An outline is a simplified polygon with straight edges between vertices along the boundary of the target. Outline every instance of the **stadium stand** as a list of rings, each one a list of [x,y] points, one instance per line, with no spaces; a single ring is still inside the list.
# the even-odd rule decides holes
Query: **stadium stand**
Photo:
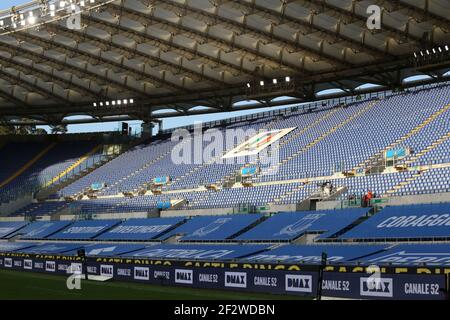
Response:
[[[318,106],[313,110],[289,109],[275,118],[237,121],[215,129],[223,133],[229,129],[241,129],[233,147],[246,140],[243,131],[250,128],[254,131],[292,128],[296,128],[273,147],[279,155],[278,162],[266,165],[248,157],[241,163],[216,163],[224,154],[219,154],[204,163],[196,164],[173,163],[170,152],[177,143],[164,136],[159,137],[149,144],[138,145],[58,191],[56,197],[73,196],[77,199],[88,188],[95,184],[103,185],[92,199],[85,198],[69,203],[62,201],[33,203],[11,215],[30,217],[57,213],[63,211],[89,215],[107,213],[149,212],[161,206],[176,210],[188,209],[233,208],[243,204],[250,206],[283,205],[302,202],[318,191],[319,184],[329,181],[341,192],[336,199],[344,200],[350,197],[360,197],[370,190],[379,197],[386,197],[449,192],[450,188],[448,181],[448,145],[449,141],[448,118],[450,113],[449,84],[443,84],[388,95],[383,98],[372,99],[341,105],[328,105]],[[50,179],[95,146],[81,141],[69,154],[63,144],[54,146],[21,176]],[[254,167],[259,170],[251,178],[251,186],[245,188],[237,182],[239,171],[243,168]],[[169,177],[169,182],[161,187],[161,194],[150,192],[149,188],[154,178]],[[392,150],[401,150],[406,154],[388,167],[385,155]],[[0,194],[8,196],[8,185],[0,189]],[[122,192],[130,192],[135,196],[123,198]],[[8,184],[24,183],[19,177]],[[214,190],[204,190],[208,185],[217,185]],[[194,158],[194,148],[189,148],[190,156]],[[45,148],[49,145],[41,145],[34,153]],[[407,105],[410,111],[405,117],[404,110]],[[381,128],[386,134],[378,135]],[[385,120],[381,123],[377,120],[381,117]],[[145,194],[136,194],[144,189]],[[48,168],[45,163],[53,163]],[[25,154],[28,159],[34,156]]]
[[[135,241],[137,240],[142,241],[155,239],[175,228],[176,228],[186,220],[180,216],[175,218],[160,218],[138,219],[130,219],[118,225],[97,237],[96,240],[124,240]]]
[[[77,221],[70,225],[64,229],[48,237],[48,239],[64,240],[88,240],[94,238],[104,232],[115,226],[121,222],[120,220],[84,220],[82,221]]]
[[[12,214],[10,215],[17,217],[21,216],[26,217],[33,217],[40,216],[51,215],[55,214],[68,206],[68,203],[64,201],[45,201],[47,202],[32,203],[20,209]]]
[[[78,165],[88,157],[98,151],[99,147],[97,143],[86,141],[74,141],[72,142],[50,143],[46,144],[36,143],[36,147],[31,143],[13,143],[10,150],[9,159],[22,159],[22,154],[23,150],[30,149],[30,151],[25,151],[25,159],[29,160],[25,163],[14,161],[14,165],[8,164],[3,171],[2,175],[6,178],[0,184],[0,202],[6,202],[17,198],[26,192],[34,192],[41,188],[49,185],[63,177],[66,171],[73,168]]]
[[[435,243],[433,244],[409,244],[397,245],[385,251],[361,259],[361,262],[369,264],[390,265],[394,265],[409,266],[413,265],[424,266],[426,265],[431,266],[450,266],[450,247],[448,243],[444,244]]]
[[[59,254],[76,255],[76,251],[83,248],[83,244],[71,243],[37,243],[36,245],[25,249],[18,249],[13,252],[20,252],[32,254]]]
[[[172,259],[219,260],[217,259],[224,260],[237,259],[261,252],[267,249],[269,247],[262,245],[186,245],[171,245],[167,244],[165,245],[156,245],[131,253],[122,255],[125,257],[141,258]]]
[[[28,242],[0,242],[0,251],[3,252],[13,252],[19,250],[23,250],[27,248],[30,248],[36,245],[36,243]]]
[[[167,239],[172,236],[177,235],[181,235],[180,241],[222,241],[232,239],[245,230],[258,222],[262,219],[262,215],[256,214],[245,215],[237,214],[236,215],[216,216],[201,216],[195,217],[179,227],[159,237],[161,239]]]
[[[92,244],[84,246],[85,254],[88,256],[109,256],[107,257],[116,256],[120,256],[127,255],[143,249],[147,246],[135,244]],[[72,253],[75,254],[75,252]]]
[[[22,239],[44,239],[51,235],[60,231],[72,223],[69,221],[37,221],[31,223],[17,231],[16,231],[9,237],[19,237]]]
[[[419,240],[423,241],[430,240],[449,240],[450,220],[450,203],[443,204],[434,204],[395,206],[385,208],[380,212],[344,234],[339,238],[365,241],[384,240],[401,240],[408,241]]]
[[[0,239],[9,237],[13,234],[20,229],[24,227],[29,223],[25,222],[0,222]]]
[[[256,241],[291,241],[307,233],[324,233],[321,237],[331,237],[348,227],[360,218],[367,215],[368,209],[361,208],[357,209],[333,210],[308,212],[280,213],[274,215],[252,229],[236,238],[237,240]]]
[[[299,263],[316,264],[321,263],[322,253],[327,253],[327,261],[333,264],[346,263],[351,263],[357,261],[362,261],[362,258],[383,252],[387,247],[387,245],[305,245],[286,245],[272,250],[257,254],[244,258],[244,260],[248,261],[264,263]]]

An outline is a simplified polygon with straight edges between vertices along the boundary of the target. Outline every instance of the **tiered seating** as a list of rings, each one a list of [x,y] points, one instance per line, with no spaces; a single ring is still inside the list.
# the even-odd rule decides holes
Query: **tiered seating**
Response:
[[[450,166],[445,168],[438,168],[425,172],[419,177],[410,183],[406,185],[402,188],[397,190],[396,195],[409,195],[428,194],[450,192]]]
[[[166,239],[174,235],[182,235],[180,241],[221,241],[231,239],[245,229],[251,226],[261,220],[262,216],[258,214],[244,215],[207,216],[199,216],[194,218],[177,228],[161,236],[160,239]]]
[[[356,261],[361,261],[361,258],[384,251],[389,246],[385,245],[287,245],[275,249],[247,257],[244,260],[263,263],[294,263],[317,264],[321,263],[322,257],[322,253],[326,253],[328,262],[333,264],[346,263],[350,263]]]
[[[92,239],[104,232],[115,226],[121,222],[120,220],[86,220],[82,221],[78,221],[70,225],[64,229],[59,232],[48,237],[48,239],[65,240],[87,240]]]
[[[4,238],[8,238],[17,231],[26,226],[27,224],[27,222],[0,222],[0,239]]]
[[[74,195],[86,189],[95,183],[105,183],[108,187],[102,192],[105,194],[116,194],[121,191],[129,191],[129,187],[127,186],[125,181],[134,174],[139,176],[142,169],[156,161],[162,155],[168,154],[176,143],[169,141],[162,141],[158,140],[148,145],[140,145],[125,153],[71,184],[64,188],[58,193],[61,195]],[[152,177],[148,177],[150,182]]]
[[[161,218],[139,219],[131,219],[126,221],[106,232],[97,237],[96,240],[135,240],[150,240],[158,238],[158,237],[176,227],[184,222],[184,218],[177,217],[175,218]]]
[[[51,243],[41,243],[31,247],[24,249],[15,250],[15,252],[20,252],[32,254],[59,254],[72,255],[76,255],[77,250],[82,249],[84,244],[74,243],[59,243],[53,242]]]
[[[84,245],[85,253],[88,256],[106,256],[110,257],[128,255],[140,250],[146,248],[146,246],[137,244],[94,244],[90,245]]]
[[[24,216],[31,217],[47,215],[52,215],[57,213],[61,210],[67,207],[68,203],[64,201],[46,201],[48,202],[32,203],[21,209],[12,214],[11,216]]]
[[[210,260],[222,260],[237,259],[261,252],[267,249],[267,246],[259,245],[156,245],[128,254],[124,254],[125,257],[142,258],[167,259],[187,259]]]
[[[406,244],[404,245],[398,245],[383,252],[361,259],[361,261],[367,264],[388,265],[396,265],[409,266],[418,265],[439,266],[450,266],[450,244]]]
[[[256,241],[288,241],[293,240],[307,233],[324,233],[321,237],[331,237],[367,214],[368,209],[347,209],[345,210],[331,210],[290,213],[280,213],[271,217],[254,228],[236,238],[237,240]]]
[[[414,205],[390,207],[385,208],[379,213],[347,232],[340,237],[342,239],[348,239],[364,241],[385,240],[440,240],[450,239],[450,203],[442,204]]]
[[[6,171],[10,175],[18,175],[0,188],[0,202],[5,202],[13,199],[17,199],[20,195],[35,191],[51,182],[51,180],[63,172],[76,162],[78,159],[92,150],[97,143],[81,141],[79,142],[64,142],[56,144],[48,144],[36,143],[36,147],[29,143],[20,143],[14,144],[15,152],[12,150],[14,156],[10,161],[21,164],[20,168],[16,165],[9,165]],[[30,148],[33,152],[23,150]],[[22,161],[22,153],[26,155]],[[3,148],[2,154],[6,151]],[[25,158],[28,161],[24,162]]]
[[[14,252],[18,250],[29,248],[30,248],[36,245],[36,243],[28,242],[0,242],[0,252]]]
[[[30,224],[20,229],[12,234],[12,236],[20,236],[21,239],[44,239],[53,234],[67,227],[72,222],[66,221],[38,221]]]
[[[398,139],[426,120],[430,116],[450,103],[449,86],[443,86],[435,89],[397,95],[381,100],[372,108],[366,112],[363,116],[355,118],[349,125],[343,127],[307,151],[288,161],[277,169],[277,175],[261,175],[259,181],[271,181],[312,176],[319,176],[332,174],[338,168],[343,171],[349,170]],[[280,152],[281,159],[285,159],[303,147],[319,135],[326,132],[334,125],[347,118],[363,107],[368,102],[364,102],[349,107],[334,115],[313,129],[312,135],[303,135],[283,146]],[[446,125],[448,116],[445,112],[437,118],[437,122],[432,122],[430,127],[420,132],[404,142],[403,145],[419,149],[429,144],[443,132],[447,130]],[[382,124],[384,129],[380,135],[380,119],[383,119]],[[408,112],[404,113],[407,107]]]

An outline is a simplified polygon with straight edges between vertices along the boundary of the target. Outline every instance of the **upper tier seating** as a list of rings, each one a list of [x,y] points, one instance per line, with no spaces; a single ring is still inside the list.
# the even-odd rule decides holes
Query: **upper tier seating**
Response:
[[[97,143],[86,141],[71,141],[73,142],[49,143],[11,143],[1,149],[2,157],[4,153],[6,158],[10,163],[1,166],[0,183],[5,183],[0,189],[0,203],[16,199],[20,196],[24,194],[33,192],[49,183],[53,179],[68,169],[74,164],[83,156],[93,150]]]
[[[34,217],[38,216],[51,215],[57,213],[68,206],[68,203],[64,201],[48,201],[46,202],[32,203],[18,210],[11,215],[16,217],[21,216]]]
[[[14,233],[27,225],[27,222],[22,222],[0,222],[0,239],[4,238],[8,238],[12,236]]]

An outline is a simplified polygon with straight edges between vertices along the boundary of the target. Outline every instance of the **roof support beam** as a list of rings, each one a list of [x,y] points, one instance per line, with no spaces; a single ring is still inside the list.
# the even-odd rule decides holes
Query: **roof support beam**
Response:
[[[72,55],[79,55],[94,61],[97,64],[106,64],[114,67],[120,69],[121,72],[126,71],[138,78],[140,77],[151,81],[155,86],[160,87],[164,84],[172,89],[188,92],[188,90],[181,86],[161,78],[156,77],[146,72],[125,65],[124,61],[119,62],[104,57],[103,51],[98,55],[79,49],[79,42],[76,47],[72,47],[53,40],[49,40],[42,37],[36,36],[26,32],[15,32],[14,37],[23,39],[28,42],[37,44],[46,50],[53,49],[65,53],[69,52]]]
[[[333,2],[326,0],[309,0],[319,6],[332,10],[344,15],[351,20],[355,19],[359,20],[365,24],[368,18],[367,16],[361,15],[357,13],[354,6],[349,7],[345,8],[334,5]],[[392,32],[402,37],[406,38],[407,41],[421,41],[422,39],[406,31],[401,30],[387,25],[382,19],[381,24],[383,28]]]
[[[112,3],[111,3],[106,6],[122,17],[122,12],[124,12],[132,16],[138,17],[146,20],[164,24],[172,27],[185,33],[189,33],[194,34],[214,43],[220,48],[220,44],[225,44],[227,47],[236,48],[248,54],[252,54],[256,57],[259,57],[265,60],[268,65],[272,64],[291,69],[291,72],[299,73],[305,75],[306,70],[301,65],[303,64],[293,64],[274,57],[263,52],[259,48],[253,49],[242,45],[235,42],[234,39],[230,40],[226,40],[216,36],[200,31],[194,29],[179,23],[167,19],[156,17],[152,14],[143,13],[136,10]],[[266,65],[263,63],[262,67]]]
[[[408,2],[406,2],[402,0],[388,0],[388,1],[411,9],[417,12],[418,11],[424,15],[440,21],[444,23],[445,25],[445,29],[449,30],[450,28],[450,20],[448,16],[444,16],[433,13],[432,12],[428,10],[428,5],[430,0],[425,0],[425,8],[417,6],[414,5]]]
[[[55,32],[59,34],[63,34],[68,37],[79,39],[86,42],[94,42],[96,45],[100,44],[105,48],[117,49],[126,52],[129,56],[144,59],[153,63],[157,63],[157,66],[163,66],[169,69],[174,74],[180,71],[184,72],[190,76],[194,80],[198,81],[205,79],[216,85],[226,85],[226,82],[207,75],[206,73],[185,67],[182,62],[178,63],[174,63],[170,61],[163,60],[160,56],[156,56],[137,50],[136,47],[139,43],[133,48],[123,45],[113,41],[104,39],[88,33],[86,27],[82,30],[71,30],[59,24],[47,24],[46,29],[50,32]]]
[[[128,92],[132,92],[136,94],[141,97],[149,97],[149,95],[139,90],[132,87],[127,84],[117,80],[106,75],[101,75],[92,71],[90,71],[87,63],[84,67],[80,67],[76,65],[67,63],[68,58],[66,56],[63,61],[51,57],[47,55],[41,54],[28,49],[26,49],[18,45],[14,45],[4,42],[0,42],[1,49],[9,52],[14,55],[19,52],[27,56],[32,57],[43,63],[51,63],[65,70],[70,70],[75,73],[87,78],[92,77],[100,80],[104,83],[108,85],[114,83],[116,87],[120,87]]]
[[[4,65],[8,65],[12,67],[17,70],[19,70],[25,74],[31,74],[36,77],[40,78],[44,81],[58,83],[66,89],[74,90],[71,88],[73,87],[80,91],[81,94],[87,95],[95,99],[101,98],[108,99],[107,95],[104,95],[102,91],[98,92],[75,83],[71,80],[68,80],[58,75],[54,72],[46,71],[42,68],[37,68],[33,60],[31,64],[28,64],[9,58],[0,55],[0,62]],[[53,71],[55,70],[52,68]]]
[[[4,87],[0,86],[0,97],[12,103],[17,107],[24,108],[29,108],[30,106],[27,102],[16,97],[14,94],[7,92]]]
[[[319,59],[329,60],[333,63],[351,65],[349,62],[338,58],[332,55],[329,55],[319,48],[315,49],[301,44],[300,42],[281,37],[277,35],[272,31],[267,31],[259,29],[248,24],[244,17],[244,23],[240,23],[228,18],[223,17],[218,14],[215,14],[190,6],[188,1],[184,0],[184,4],[169,0],[156,0],[158,1],[150,0],[153,2],[160,2],[174,7],[184,11],[188,11],[202,15],[214,20],[222,22],[255,34],[260,37],[265,37],[265,41],[269,42],[275,40],[282,43],[286,43],[299,50],[305,51]],[[241,4],[242,1],[237,1]]]
[[[141,32],[124,26],[120,23],[113,23],[87,14],[83,15],[83,19],[89,21],[89,25],[96,25],[100,27],[110,29],[136,37],[149,41],[160,47],[163,51],[167,52],[170,49],[175,49],[199,58],[205,59],[210,63],[222,67],[224,66],[233,71],[229,71],[235,75],[244,74],[249,77],[253,76],[254,69],[248,69],[242,64],[234,64],[224,61],[220,58],[220,54],[217,56],[207,54],[200,51],[196,48],[194,49],[187,46],[183,46],[170,40],[154,36],[148,33]],[[162,48],[162,44],[166,46],[166,48]]]
[[[1,76],[8,79],[31,92],[37,92],[45,97],[50,99],[55,100],[59,103],[67,104],[71,104],[67,97],[62,97],[54,92],[54,84],[52,84],[52,91],[39,85],[36,77],[33,83],[27,79],[25,79],[20,75],[25,74],[19,71],[18,75],[14,75],[4,70],[4,66],[0,66],[0,72]]]

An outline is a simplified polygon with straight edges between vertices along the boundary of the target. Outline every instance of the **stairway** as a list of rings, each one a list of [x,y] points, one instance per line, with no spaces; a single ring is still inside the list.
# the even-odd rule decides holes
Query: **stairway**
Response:
[[[398,139],[363,162],[359,164],[350,171],[356,172],[362,169],[366,169],[366,168],[370,167],[370,164],[384,156],[384,153],[396,146],[402,143],[415,134],[419,132],[427,125],[433,121],[446,111],[450,109],[450,103],[430,116],[421,123],[406,134]]]
[[[75,174],[74,174],[69,177],[58,183],[54,183],[51,185],[38,191],[36,194],[36,198],[38,201],[42,201],[46,199],[51,195],[55,194],[60,190],[90,173],[95,170],[99,168],[113,159],[120,155],[120,154],[107,156],[100,161],[94,164],[90,167],[84,169]]]
[[[290,142],[294,139],[298,137],[317,125],[339,111],[339,108],[334,108],[328,112],[324,115],[307,126],[300,130],[291,132],[291,134],[284,140],[274,146],[274,150],[278,150],[282,146]],[[256,161],[246,164],[237,171],[230,174],[224,177],[216,183],[223,185],[228,183],[232,179],[238,175],[241,171],[241,170],[251,166],[255,166],[258,165]]]
[[[279,162],[275,165],[260,173],[259,175],[270,175],[281,166],[285,164],[286,162],[290,161],[313,147],[323,140],[331,135],[339,129],[345,126],[353,120],[364,114],[374,107],[378,102],[378,100],[369,102],[367,106],[361,109],[357,112],[339,124],[335,126],[314,140],[309,143],[304,147],[300,149],[286,158]]]
[[[50,186],[56,182],[59,181],[70,172],[83,163],[91,156],[97,152],[102,146],[103,145],[99,145],[95,147],[90,151],[81,157],[74,163],[62,172],[53,178],[42,187],[46,188]]]

